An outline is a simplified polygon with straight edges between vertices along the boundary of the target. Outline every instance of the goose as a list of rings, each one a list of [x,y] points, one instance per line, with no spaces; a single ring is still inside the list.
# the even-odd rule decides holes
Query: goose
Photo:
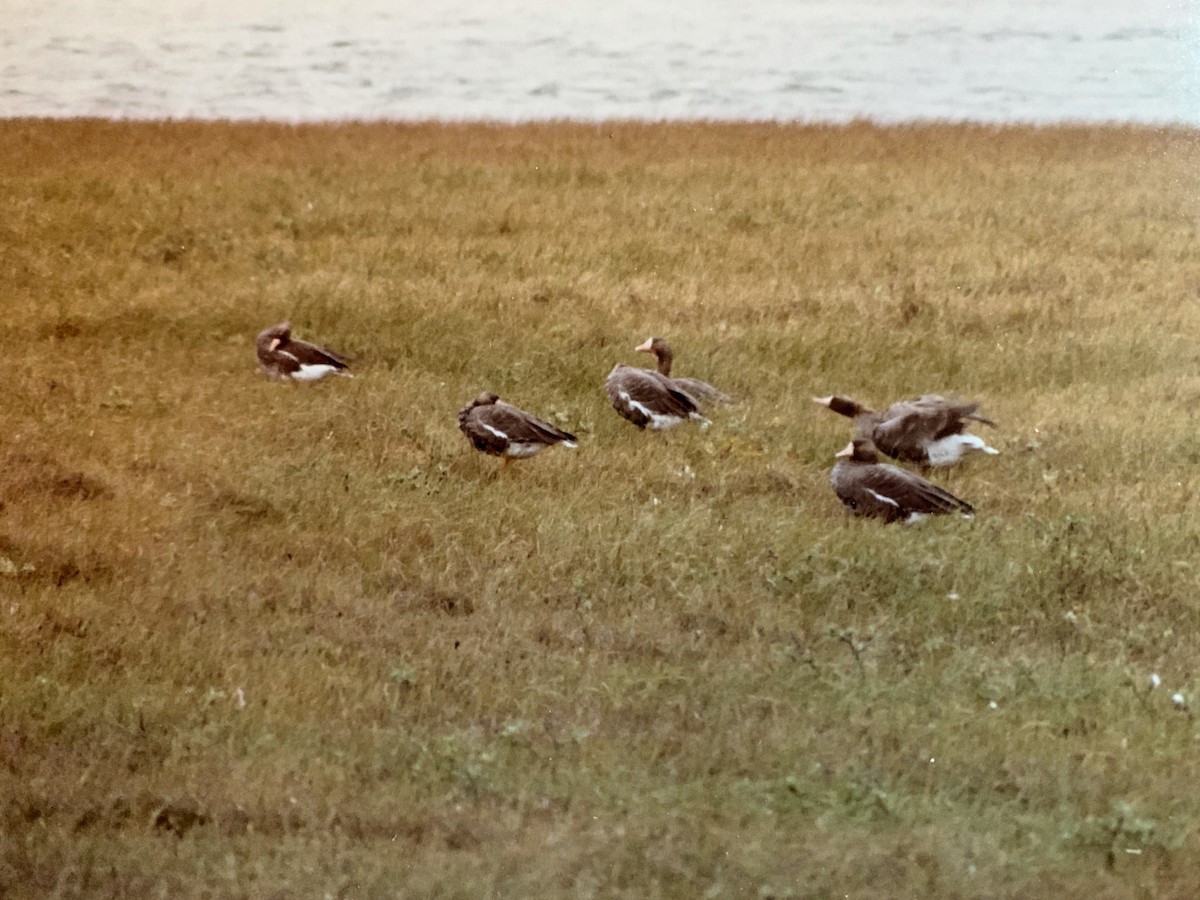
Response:
[[[701,413],[697,401],[668,378],[655,371],[617,364],[607,376],[604,387],[613,408],[623,417],[641,429],[667,430],[687,421],[696,421],[705,429],[710,423]]]
[[[303,341],[290,339],[291,327],[288,321],[265,329],[256,337],[256,354],[261,368],[271,378],[296,382],[316,381],[331,373],[353,377],[348,370],[349,360],[339,354]]]
[[[973,515],[973,506],[912,472],[890,464],[879,464],[876,447],[868,438],[857,437],[836,455],[838,461],[831,471],[830,480],[834,491],[843,504],[856,515],[883,519],[887,522],[900,521],[911,523],[932,515],[958,512],[967,517]]]
[[[573,449],[578,445],[574,436],[500,399],[495,393],[483,392],[457,414],[459,428],[476,449],[487,454],[501,457],[501,466],[505,466],[509,460],[533,457],[546,447],[558,444]]]
[[[972,421],[995,427],[994,422],[978,413],[978,403],[952,401],[938,395],[925,395],[916,399],[897,402],[880,413],[847,398],[835,395],[827,397],[813,397],[815,402],[853,420],[853,429],[855,437],[868,437],[881,452],[893,458],[934,467],[948,466],[958,462],[968,451],[976,451],[995,456],[1000,451],[988,445],[983,439],[965,430]]]
[[[639,352],[646,352],[656,356],[658,373],[667,378],[671,378],[673,383],[701,404],[724,403],[734,403],[733,398],[711,385],[698,379],[689,377],[670,377],[673,359],[673,352],[667,341],[660,337],[651,337],[634,349]]]

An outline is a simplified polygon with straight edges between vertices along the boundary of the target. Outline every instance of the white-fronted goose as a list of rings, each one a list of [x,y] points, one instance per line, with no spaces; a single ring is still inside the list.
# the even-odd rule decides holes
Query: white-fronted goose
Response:
[[[666,430],[690,420],[700,422],[702,429],[710,424],[700,411],[697,401],[687,393],[674,385],[673,380],[654,371],[617,364],[605,380],[605,391],[614,409],[624,418],[636,425],[639,429]]]
[[[698,379],[689,377],[671,377],[671,371],[673,360],[673,352],[666,340],[660,337],[651,337],[636,348],[637,351],[650,353],[657,358],[657,371],[701,404],[724,403],[734,403],[733,398],[711,385]]]
[[[995,423],[978,413],[978,404],[948,400],[938,395],[926,395],[916,399],[897,402],[880,413],[847,398],[836,396],[813,398],[815,402],[853,420],[853,436],[870,438],[877,448],[888,456],[926,466],[947,466],[958,462],[966,452],[977,451],[994,455],[1000,452],[989,446],[979,437],[965,430],[972,421],[995,427]]]
[[[534,456],[546,447],[558,444],[571,448],[578,446],[574,436],[503,401],[495,393],[483,392],[458,413],[459,428],[478,451],[501,457],[501,464],[505,465],[509,459],[520,459]]]
[[[259,364],[270,377],[294,382],[316,381],[331,373],[352,377],[348,370],[349,360],[337,353],[300,340],[293,340],[290,335],[290,323],[284,322],[265,329],[256,337],[256,352]]]
[[[900,521],[913,522],[930,515],[959,512],[967,517],[973,514],[972,506],[913,472],[888,464],[879,463],[876,449],[869,439],[858,437],[836,455],[838,461],[832,469],[830,478],[834,491],[843,504],[859,516],[882,518],[886,522]]]

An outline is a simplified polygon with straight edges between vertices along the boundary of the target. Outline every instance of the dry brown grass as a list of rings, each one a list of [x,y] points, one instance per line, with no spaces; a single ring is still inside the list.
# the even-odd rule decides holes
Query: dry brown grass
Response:
[[[1197,134],[1137,129],[715,125],[287,126],[0,122],[0,291],[8,384],[0,458],[0,889],[16,896],[987,896],[1190,897],[1200,880],[1197,724],[1168,694],[1197,698],[1200,566],[1195,490],[1198,373]],[[847,427],[808,399],[834,390],[877,403],[924,391],[952,391],[983,401],[1004,454],[944,476],[981,514],[900,529],[845,518],[826,482]],[[703,431],[639,434],[604,405],[602,377],[651,332],[672,338],[679,368],[747,398]],[[503,477],[455,431],[454,412],[485,387],[579,434],[578,451],[554,450]],[[298,332],[356,356],[357,378],[292,390],[255,374],[251,341],[259,328],[288,316]]]

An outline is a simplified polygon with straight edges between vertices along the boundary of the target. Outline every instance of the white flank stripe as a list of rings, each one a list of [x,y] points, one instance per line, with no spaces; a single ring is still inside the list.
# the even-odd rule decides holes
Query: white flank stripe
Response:
[[[899,510],[900,504],[896,501],[869,488],[866,488],[867,493],[874,497],[881,502],[891,505]]]
[[[619,395],[621,398],[631,410],[639,411],[648,418],[652,418],[654,414],[646,407],[642,404],[633,400],[630,394],[625,391],[620,391]]]
[[[681,417],[668,415],[658,414],[639,402],[632,399],[628,392],[620,390],[619,395],[629,408],[640,412],[650,420],[647,426],[652,430],[664,430],[674,427],[684,421]]]
[[[496,436],[505,441],[509,439],[507,434],[481,421],[480,423],[482,427]]]

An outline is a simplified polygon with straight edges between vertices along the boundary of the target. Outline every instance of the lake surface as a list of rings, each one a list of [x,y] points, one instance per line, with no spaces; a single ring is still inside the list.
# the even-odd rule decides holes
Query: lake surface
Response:
[[[0,116],[313,120],[374,119],[746,119],[815,121],[947,119],[997,122],[1118,121],[1200,124],[1200,0],[1115,2],[1068,0],[766,0],[663,2],[644,0],[494,0],[490,2],[386,0],[343,2],[238,0],[5,0],[0,34]]]

